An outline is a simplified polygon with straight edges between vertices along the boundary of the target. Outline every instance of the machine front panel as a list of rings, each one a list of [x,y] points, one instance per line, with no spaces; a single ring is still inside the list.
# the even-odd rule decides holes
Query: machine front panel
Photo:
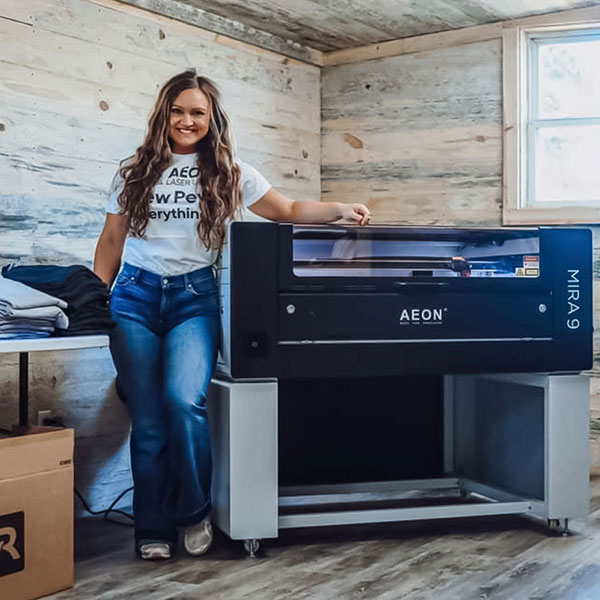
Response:
[[[310,340],[379,340],[402,339],[488,339],[552,338],[553,329],[551,293],[532,292],[519,295],[517,300],[510,294],[473,293],[466,298],[464,293],[438,293],[428,294],[281,294],[279,298],[279,340],[283,342]]]

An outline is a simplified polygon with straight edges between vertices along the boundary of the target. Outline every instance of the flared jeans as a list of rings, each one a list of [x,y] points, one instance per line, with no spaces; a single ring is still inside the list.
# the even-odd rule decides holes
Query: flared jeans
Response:
[[[135,537],[138,542],[149,540],[176,543],[177,527],[195,524],[204,518],[210,510],[211,456],[206,404],[206,391],[216,363],[219,329],[219,307],[218,292],[212,267],[203,268],[183,275],[164,277],[125,263],[116,280],[111,299],[111,315],[117,326],[111,338],[111,351],[117,372],[117,391],[128,407],[132,425],[130,441],[131,461],[134,484],[134,511]]]

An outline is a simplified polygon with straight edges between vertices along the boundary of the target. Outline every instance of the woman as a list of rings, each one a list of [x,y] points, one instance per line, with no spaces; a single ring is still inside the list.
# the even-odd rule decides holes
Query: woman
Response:
[[[124,258],[111,298],[111,314],[118,327],[111,339],[111,351],[118,375],[117,384],[121,396],[126,401],[132,422],[131,457],[134,486],[135,537],[137,554],[145,559],[165,559],[171,557],[178,538],[178,527],[185,527],[184,546],[193,556],[207,551],[213,537],[209,519],[211,463],[205,396],[216,360],[219,328],[218,295],[212,267],[224,238],[226,223],[235,217],[243,206],[269,220],[303,223],[325,223],[344,218],[365,225],[371,216],[365,205],[294,201],[275,191],[253,167],[233,158],[229,121],[221,105],[218,90],[210,80],[188,70],[171,78],[161,89],[149,120],[146,138],[133,157],[126,160],[114,178],[104,227],[97,244],[94,271],[110,287]]]

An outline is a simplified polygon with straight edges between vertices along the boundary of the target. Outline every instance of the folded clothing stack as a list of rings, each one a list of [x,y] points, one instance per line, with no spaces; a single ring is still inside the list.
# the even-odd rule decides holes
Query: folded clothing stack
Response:
[[[0,276],[0,339],[29,338],[48,337],[56,328],[67,329],[69,325],[69,320],[64,311],[67,307],[67,302],[37,290],[22,283],[5,278]]]
[[[97,334],[107,334],[115,327],[111,319],[109,307],[110,293],[103,281],[89,269],[82,265],[63,266],[49,265],[8,265],[2,268],[2,276],[20,282],[38,290],[64,300],[68,305],[66,313],[70,320],[67,328],[57,328],[55,335],[66,336]]]

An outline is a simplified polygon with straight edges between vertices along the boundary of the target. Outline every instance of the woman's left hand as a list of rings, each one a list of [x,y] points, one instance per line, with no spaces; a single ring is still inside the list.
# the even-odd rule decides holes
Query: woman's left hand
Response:
[[[340,203],[340,210],[342,214],[342,219],[355,222],[359,225],[365,225],[369,224],[371,217],[371,212],[367,206],[359,203],[348,204]]]
[[[367,225],[371,218],[371,210],[363,204],[355,203],[326,202],[307,200],[300,201],[290,199],[271,187],[263,196],[249,207],[252,212],[266,219],[279,222],[306,224],[316,224],[333,223],[343,220],[360,225]]]

